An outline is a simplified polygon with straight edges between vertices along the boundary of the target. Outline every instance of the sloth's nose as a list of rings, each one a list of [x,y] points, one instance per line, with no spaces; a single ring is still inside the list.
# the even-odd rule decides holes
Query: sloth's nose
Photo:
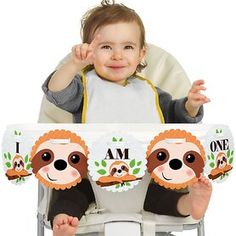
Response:
[[[61,171],[65,169],[66,169],[67,165],[67,162],[63,160],[59,159],[61,160],[57,160],[54,162],[54,166],[57,170]]]
[[[181,168],[182,166],[182,162],[178,159],[172,159],[169,163],[170,168],[174,170],[177,170]]]

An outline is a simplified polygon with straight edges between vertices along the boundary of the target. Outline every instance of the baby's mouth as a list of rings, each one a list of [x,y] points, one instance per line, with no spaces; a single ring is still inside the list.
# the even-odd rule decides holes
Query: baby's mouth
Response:
[[[121,65],[112,65],[107,67],[110,67],[108,68],[115,70],[119,70],[125,68],[125,66]]]
[[[169,181],[173,179],[169,179],[164,176],[163,172],[162,171],[162,176],[165,180]]]
[[[57,179],[53,179],[49,177],[48,173],[47,172],[47,176],[50,181],[57,181]]]

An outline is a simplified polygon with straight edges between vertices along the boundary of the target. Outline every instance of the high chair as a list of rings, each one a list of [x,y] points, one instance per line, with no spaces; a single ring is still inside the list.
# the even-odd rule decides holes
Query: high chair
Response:
[[[148,236],[155,236],[157,232],[170,232],[197,229],[197,236],[204,236],[204,224],[203,220],[197,221],[189,217],[183,218],[160,215],[157,215],[149,212],[145,212],[142,208],[137,211],[137,209],[127,210],[128,206],[123,206],[126,211],[122,212],[122,206],[121,208],[121,212],[111,213],[107,213],[105,209],[101,208],[101,205],[98,201],[96,204],[92,204],[80,221],[80,225],[77,231],[78,235],[102,235],[109,236],[117,235]],[[146,57],[145,59],[148,65],[142,73],[142,76],[152,81],[154,85],[170,93],[175,98],[186,96],[190,86],[190,82],[184,70],[174,57],[164,50],[156,46],[149,44],[148,47]],[[72,115],[69,113],[60,109],[48,101],[44,95],[42,102],[39,117],[39,123],[72,123]],[[47,188],[39,183],[38,190],[38,227],[37,236],[44,236],[44,226],[50,228],[50,224],[47,221],[47,213],[50,199],[51,191]],[[143,203],[148,185],[150,181],[150,177],[147,173],[145,177],[136,188],[141,204]],[[69,59],[69,54],[59,63],[58,68]],[[125,204],[127,198],[129,198],[129,191],[122,195]],[[101,194],[100,190],[94,195]],[[109,209],[109,201],[106,201]]]

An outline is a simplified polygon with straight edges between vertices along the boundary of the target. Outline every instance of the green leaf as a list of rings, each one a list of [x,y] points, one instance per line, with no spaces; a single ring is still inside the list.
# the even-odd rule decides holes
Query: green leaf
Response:
[[[125,182],[126,187],[127,186],[131,186],[132,185],[128,182]]]
[[[17,135],[18,135],[17,131],[15,129],[14,134]]]
[[[211,159],[210,155],[207,155],[209,161],[210,159],[211,161]]]
[[[116,184],[115,188],[118,189],[120,186],[120,184]]]
[[[142,161],[138,161],[140,162],[137,162],[137,166],[140,166],[142,163]]]
[[[230,150],[228,150],[226,156],[227,154],[228,159],[230,156]]]
[[[101,169],[97,171],[100,175],[105,175],[107,173],[106,170],[102,169]]]
[[[135,159],[134,159],[132,160],[131,160],[129,164],[132,169],[135,165]]]
[[[7,154],[5,152],[4,155],[5,159],[7,159]]]
[[[229,164],[232,164],[233,162],[233,157],[229,159]]]
[[[107,165],[106,161],[102,160],[102,162],[101,163],[103,167],[106,167]]]
[[[211,168],[214,168],[215,166],[215,164],[216,163],[212,162],[209,164]]]
[[[233,156],[234,152],[234,150],[231,151],[231,156]]]
[[[23,183],[25,180],[25,178],[23,176],[22,179]]]
[[[97,167],[99,166],[99,162],[96,161],[94,162]]]
[[[28,153],[25,157],[25,164],[28,163],[29,160]]]
[[[32,168],[32,167],[30,163],[28,165],[27,163],[26,170],[28,170]]]
[[[215,160],[214,154],[212,152],[211,154],[211,159],[214,160]]]
[[[7,168],[10,168],[11,167],[11,163],[10,162],[6,162],[5,164]]]
[[[133,171],[134,176],[135,175],[139,173],[140,169],[141,168],[135,168]]]
[[[113,142],[117,142],[117,140],[114,136],[112,139]]]
[[[21,132],[19,132],[19,135],[21,135]]]
[[[8,151],[8,159],[11,160],[11,155]]]
[[[119,140],[120,142],[123,141],[123,138],[120,138]]]

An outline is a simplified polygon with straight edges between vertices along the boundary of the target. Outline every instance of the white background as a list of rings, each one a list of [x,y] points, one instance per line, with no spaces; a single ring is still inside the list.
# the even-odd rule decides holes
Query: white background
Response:
[[[84,1],[74,0],[9,0],[0,2],[0,29],[1,33],[0,40],[0,101],[1,105],[0,126],[1,137],[7,124],[16,123],[35,123],[37,119],[42,95],[41,85],[44,80],[54,68],[60,59],[68,53],[73,45],[80,42],[79,28],[81,15],[90,7],[99,3],[101,1],[91,0]],[[208,89],[206,93],[211,99],[211,103],[205,106],[205,114],[204,123],[221,123],[229,125],[234,135],[236,130],[234,115],[235,107],[233,103],[235,96],[234,80],[236,79],[235,65],[236,45],[235,27],[236,17],[234,0],[149,0],[143,1],[123,0],[123,3],[137,11],[143,19],[147,33],[147,42],[155,44],[163,48],[175,56],[186,71],[191,81],[200,78],[205,79]],[[37,181],[33,178],[22,186],[16,186],[7,181],[1,165],[0,174],[0,225],[1,235],[5,234],[10,236],[17,235],[31,236],[36,234]],[[206,236],[235,235],[236,215],[236,179],[234,171],[228,180],[222,184],[214,184],[213,196],[205,218]],[[182,235],[197,235],[194,231],[188,231]],[[49,230],[46,235],[52,235]]]

